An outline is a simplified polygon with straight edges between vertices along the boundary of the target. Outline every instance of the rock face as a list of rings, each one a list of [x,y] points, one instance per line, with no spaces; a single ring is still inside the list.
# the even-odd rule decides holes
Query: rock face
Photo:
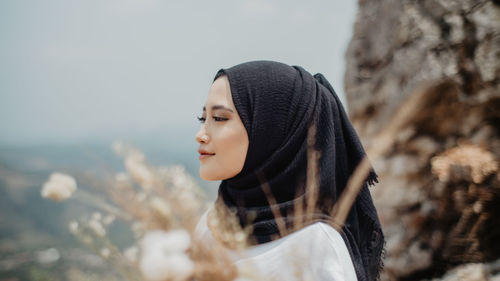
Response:
[[[425,107],[393,136],[394,145],[384,156],[372,161],[380,177],[380,183],[372,190],[387,241],[385,265],[382,280],[416,280],[438,278],[446,280],[467,280],[457,276],[465,272],[477,280],[486,280],[500,270],[488,270],[500,257],[500,170],[499,166],[500,154],[500,1],[454,0],[360,0],[353,38],[348,48],[345,87],[350,117],[366,147],[370,147],[371,141],[388,124],[398,108],[412,105],[404,102],[418,91],[425,91]],[[482,272],[472,273],[478,267]]]

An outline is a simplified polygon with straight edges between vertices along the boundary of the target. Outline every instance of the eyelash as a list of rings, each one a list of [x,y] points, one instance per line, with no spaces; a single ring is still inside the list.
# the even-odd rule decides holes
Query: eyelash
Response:
[[[216,122],[225,121],[229,119],[227,118],[226,118],[214,116],[213,118]],[[204,123],[206,120],[206,118],[200,117],[198,116],[197,118],[200,123]]]

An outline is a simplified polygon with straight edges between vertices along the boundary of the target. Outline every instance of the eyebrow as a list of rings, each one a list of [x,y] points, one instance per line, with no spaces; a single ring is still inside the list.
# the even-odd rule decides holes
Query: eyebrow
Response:
[[[222,105],[215,105],[211,107],[211,110],[217,110],[219,109],[229,111],[234,113],[234,111],[233,110]],[[206,111],[206,107],[204,105],[203,110],[204,111]]]

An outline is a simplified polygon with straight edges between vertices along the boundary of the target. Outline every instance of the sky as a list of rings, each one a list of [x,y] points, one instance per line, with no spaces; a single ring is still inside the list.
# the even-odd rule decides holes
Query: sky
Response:
[[[200,113],[216,70],[252,60],[273,60],[303,67],[311,73],[323,73],[344,101],[343,80],[345,65],[345,52],[352,34],[358,1],[320,0],[223,0],[219,1],[123,0],[60,0],[40,1],[2,0],[0,4],[0,144],[68,143],[95,140],[111,141],[115,140],[154,139],[158,141],[174,141],[195,144],[194,136],[200,125],[196,118]]]

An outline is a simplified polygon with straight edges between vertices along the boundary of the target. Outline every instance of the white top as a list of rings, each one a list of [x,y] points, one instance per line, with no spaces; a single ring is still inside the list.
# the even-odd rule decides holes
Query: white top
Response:
[[[357,281],[352,261],[344,241],[339,233],[327,223],[317,222],[274,241],[250,247],[241,252],[228,250],[229,255],[241,271],[246,272],[251,271],[268,280],[291,280],[344,281]],[[198,239],[205,240],[210,243],[215,241],[207,225],[207,211],[203,215],[198,223],[195,232]]]

